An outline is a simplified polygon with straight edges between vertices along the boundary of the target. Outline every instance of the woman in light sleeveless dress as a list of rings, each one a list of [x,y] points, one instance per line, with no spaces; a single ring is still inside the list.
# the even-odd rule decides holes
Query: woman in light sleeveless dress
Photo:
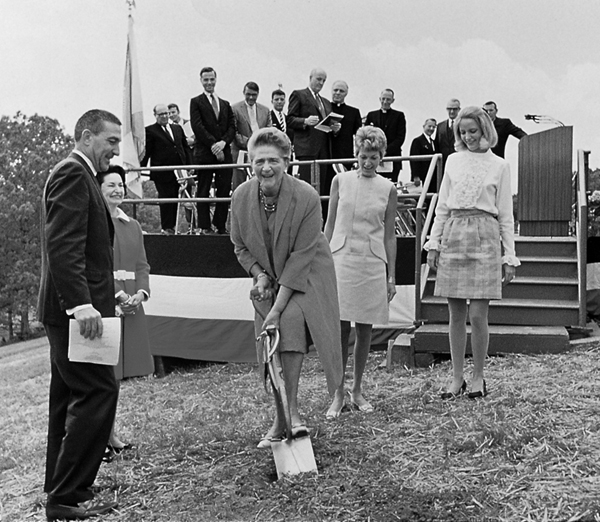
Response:
[[[374,408],[362,395],[362,380],[369,352],[373,324],[387,324],[389,320],[389,303],[395,294],[395,272],[396,250],[395,223],[397,200],[397,192],[393,183],[378,174],[376,170],[385,154],[386,138],[382,130],[371,126],[358,129],[355,140],[358,170],[339,173],[333,180],[328,218],[325,228],[325,235],[329,239],[335,265],[340,306],[343,365],[345,369],[348,358],[348,345],[351,323],[355,323],[356,338],[354,348],[354,362],[353,383],[349,396],[351,405],[360,411],[369,412]],[[335,418],[339,416],[344,405],[344,382],[342,382],[327,413],[327,418]]]

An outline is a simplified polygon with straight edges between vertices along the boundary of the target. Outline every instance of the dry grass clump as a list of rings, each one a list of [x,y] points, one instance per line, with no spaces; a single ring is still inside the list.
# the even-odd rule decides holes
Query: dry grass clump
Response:
[[[427,369],[410,370],[395,368],[389,372],[381,367],[383,354],[371,354],[365,382],[365,394],[377,410],[370,415],[347,410],[337,421],[325,421],[324,414],[328,405],[324,376],[315,357],[306,359],[301,381],[300,405],[310,430],[320,475],[302,475],[277,481],[272,454],[254,447],[272,420],[272,400],[261,387],[256,366],[235,364],[202,366],[169,374],[165,379],[134,379],[123,382],[117,423],[120,436],[138,447],[132,456],[102,466],[97,482],[104,495],[118,495],[120,510],[101,519],[108,521],[232,521],[503,521],[600,521],[600,401],[598,394],[600,355],[597,345],[588,345],[562,355],[496,357],[488,361],[486,378],[490,394],[485,400],[441,402],[438,397],[451,375],[448,361]],[[44,520],[42,484],[48,374],[21,380],[1,365],[0,375],[11,382],[1,387],[0,512],[2,521]]]

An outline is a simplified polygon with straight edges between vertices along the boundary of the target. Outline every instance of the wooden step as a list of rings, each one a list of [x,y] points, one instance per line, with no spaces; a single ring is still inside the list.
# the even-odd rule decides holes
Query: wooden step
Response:
[[[577,240],[573,237],[543,237],[515,236],[515,248],[517,257],[525,256],[530,257],[554,257],[558,256],[567,257],[576,257],[577,249]]]
[[[514,299],[539,299],[578,300],[578,283],[577,279],[571,278],[563,278],[551,277],[547,278],[539,277],[522,277],[517,275],[513,281],[502,289],[503,298]],[[435,275],[430,275],[427,280],[423,295],[428,296],[433,295],[435,286]]]
[[[490,301],[489,323],[499,325],[560,326],[572,326],[578,324],[579,314],[579,306],[577,301],[566,300],[508,299]],[[421,306],[421,316],[427,323],[448,323],[449,319],[446,297],[427,296],[422,299]]]
[[[490,326],[490,335],[489,354],[516,353],[532,354],[537,353],[558,353],[569,349],[569,336],[567,330],[562,327],[503,326]],[[450,353],[448,330],[448,325],[424,325],[415,330],[413,345],[415,353]],[[468,325],[467,353],[471,353],[470,333],[471,329]]]
[[[517,277],[548,277],[571,278],[577,278],[577,259],[572,257],[564,257],[542,258],[526,256],[520,256],[521,266],[517,267]]]

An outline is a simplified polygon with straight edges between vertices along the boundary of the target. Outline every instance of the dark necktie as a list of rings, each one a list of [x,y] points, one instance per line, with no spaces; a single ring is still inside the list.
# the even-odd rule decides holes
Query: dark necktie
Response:
[[[318,108],[322,118],[325,118],[326,115],[324,105],[319,95],[317,93],[315,96],[317,102]]]
[[[275,114],[277,114],[277,117],[280,124],[281,129],[285,134],[286,130],[286,124],[285,119],[282,112],[279,111]]]

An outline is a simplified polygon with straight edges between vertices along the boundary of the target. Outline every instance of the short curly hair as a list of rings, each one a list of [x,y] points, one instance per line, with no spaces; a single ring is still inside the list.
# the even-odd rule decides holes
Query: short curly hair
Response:
[[[291,156],[291,142],[286,134],[274,127],[264,127],[253,133],[248,143],[248,149],[250,160],[254,159],[253,158],[254,149],[261,146],[273,146],[280,150],[281,156],[289,160]]]
[[[384,157],[387,147],[387,139],[384,132],[380,128],[372,126],[364,126],[359,128],[356,134],[354,142],[356,154],[361,150],[374,151],[379,152],[381,157]]]
[[[469,106],[460,111],[454,123],[455,150],[460,151],[469,150],[460,135],[460,124],[463,119],[471,119],[475,121],[481,130],[483,135],[481,141],[481,148],[486,149],[492,148],[498,143],[498,136],[493,123],[489,115],[482,108],[475,106]]]

